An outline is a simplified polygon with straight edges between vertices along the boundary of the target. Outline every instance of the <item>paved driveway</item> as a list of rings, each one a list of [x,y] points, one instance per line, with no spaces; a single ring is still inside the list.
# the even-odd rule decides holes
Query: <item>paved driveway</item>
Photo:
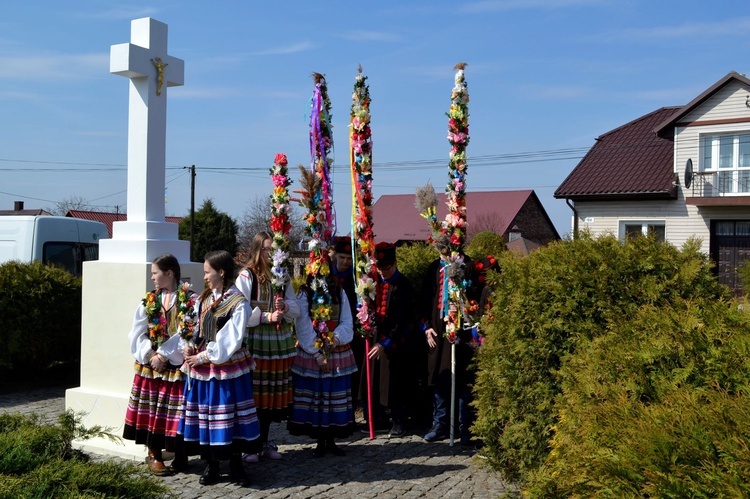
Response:
[[[191,458],[187,472],[163,479],[180,498],[239,498],[246,497],[269,498],[402,498],[431,497],[491,498],[498,497],[502,492],[516,489],[507,485],[498,475],[483,468],[474,450],[458,446],[450,447],[447,441],[432,443],[423,442],[421,435],[424,429],[391,439],[382,434],[373,440],[359,434],[338,443],[346,453],[345,457],[325,456],[319,459],[311,457],[314,443],[311,439],[289,436],[281,424],[272,425],[271,438],[275,440],[284,456],[283,460],[275,461],[264,460],[255,464],[244,464],[253,481],[251,487],[244,489],[228,482],[225,475],[222,482],[210,487],[202,487],[197,481],[204,467],[202,460]],[[64,409],[64,388],[45,388],[21,392],[0,394],[0,412],[43,413],[45,420],[53,422]],[[223,463],[222,473],[228,473],[227,465]]]

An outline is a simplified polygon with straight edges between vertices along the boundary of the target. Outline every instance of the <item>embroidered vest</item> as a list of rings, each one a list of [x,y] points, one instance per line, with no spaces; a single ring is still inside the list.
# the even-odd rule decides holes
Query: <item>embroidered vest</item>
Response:
[[[333,317],[326,322],[329,331],[333,331],[338,325],[340,321],[340,316],[341,310],[339,304],[330,304],[331,312],[331,317]]]
[[[257,276],[254,272],[247,268],[252,277],[252,284],[250,305],[251,309],[258,307],[263,312],[271,312],[274,310],[273,305],[273,297],[271,289],[270,282],[262,284],[258,281]]]
[[[200,329],[199,334],[201,341],[207,343],[215,340],[216,334],[227,322],[231,317],[234,310],[237,305],[246,299],[240,292],[234,292],[225,296],[216,303],[212,295],[210,299],[211,304],[201,303],[199,311],[200,321]]]

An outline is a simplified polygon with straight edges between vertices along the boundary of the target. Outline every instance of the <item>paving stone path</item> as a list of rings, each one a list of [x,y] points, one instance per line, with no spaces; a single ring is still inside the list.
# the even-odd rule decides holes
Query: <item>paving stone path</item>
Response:
[[[263,460],[255,464],[244,464],[253,484],[246,489],[228,482],[226,463],[222,463],[223,481],[211,487],[203,487],[197,482],[204,466],[201,460],[192,457],[186,472],[162,479],[175,494],[182,498],[329,498],[409,498],[428,497],[495,498],[506,492],[516,492],[517,488],[504,482],[499,475],[482,466],[482,460],[473,449],[464,448],[457,444],[450,448],[448,441],[426,443],[422,439],[423,428],[407,433],[404,437],[393,438],[380,434],[373,441],[361,433],[338,443],[346,453],[345,457],[326,456],[316,459],[312,457],[313,440],[305,438],[289,436],[283,424],[274,424],[271,431],[271,438],[275,440],[284,457],[279,461]],[[36,413],[42,415],[45,421],[54,422],[64,410],[64,388],[43,388],[13,393],[0,393],[0,412]]]

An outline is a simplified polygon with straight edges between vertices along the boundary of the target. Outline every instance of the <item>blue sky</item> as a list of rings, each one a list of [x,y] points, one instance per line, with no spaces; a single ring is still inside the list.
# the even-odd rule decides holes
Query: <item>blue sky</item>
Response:
[[[8,1],[2,6],[0,30],[0,209],[12,209],[14,200],[24,200],[27,208],[49,207],[72,196],[85,199],[98,210],[126,209],[128,80],[109,73],[109,46],[130,41],[130,20],[149,16],[169,25],[169,54],[185,60],[185,85],[168,89],[167,170],[167,215],[187,215],[190,204],[190,180],[185,167],[196,164],[196,206],[211,197],[218,208],[238,219],[256,197],[271,194],[268,170],[277,151],[287,153],[291,164],[309,165],[308,118],[313,71],[326,74],[333,110],[335,154],[334,183],[340,230],[348,225],[350,206],[347,133],[352,88],[358,64],[362,65],[370,86],[374,151],[374,195],[410,193],[429,180],[441,191],[447,178],[447,117],[455,63],[467,61],[466,79],[471,97],[468,191],[534,189],[561,235],[570,232],[570,209],[552,194],[599,135],[662,106],[684,105],[730,71],[745,73],[750,63],[750,9],[746,1],[537,0],[322,2],[217,2],[162,0],[154,2],[51,1]]]

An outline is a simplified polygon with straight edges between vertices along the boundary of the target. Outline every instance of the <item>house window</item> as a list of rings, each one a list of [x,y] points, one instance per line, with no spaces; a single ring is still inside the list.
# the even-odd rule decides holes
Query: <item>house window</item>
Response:
[[[725,135],[705,135],[702,140],[703,156],[702,171],[717,171],[716,186],[720,194],[750,193],[750,134],[729,134]]]
[[[623,239],[639,236],[653,236],[659,241],[665,241],[666,237],[665,222],[661,221],[626,221],[620,223],[620,238]]]

